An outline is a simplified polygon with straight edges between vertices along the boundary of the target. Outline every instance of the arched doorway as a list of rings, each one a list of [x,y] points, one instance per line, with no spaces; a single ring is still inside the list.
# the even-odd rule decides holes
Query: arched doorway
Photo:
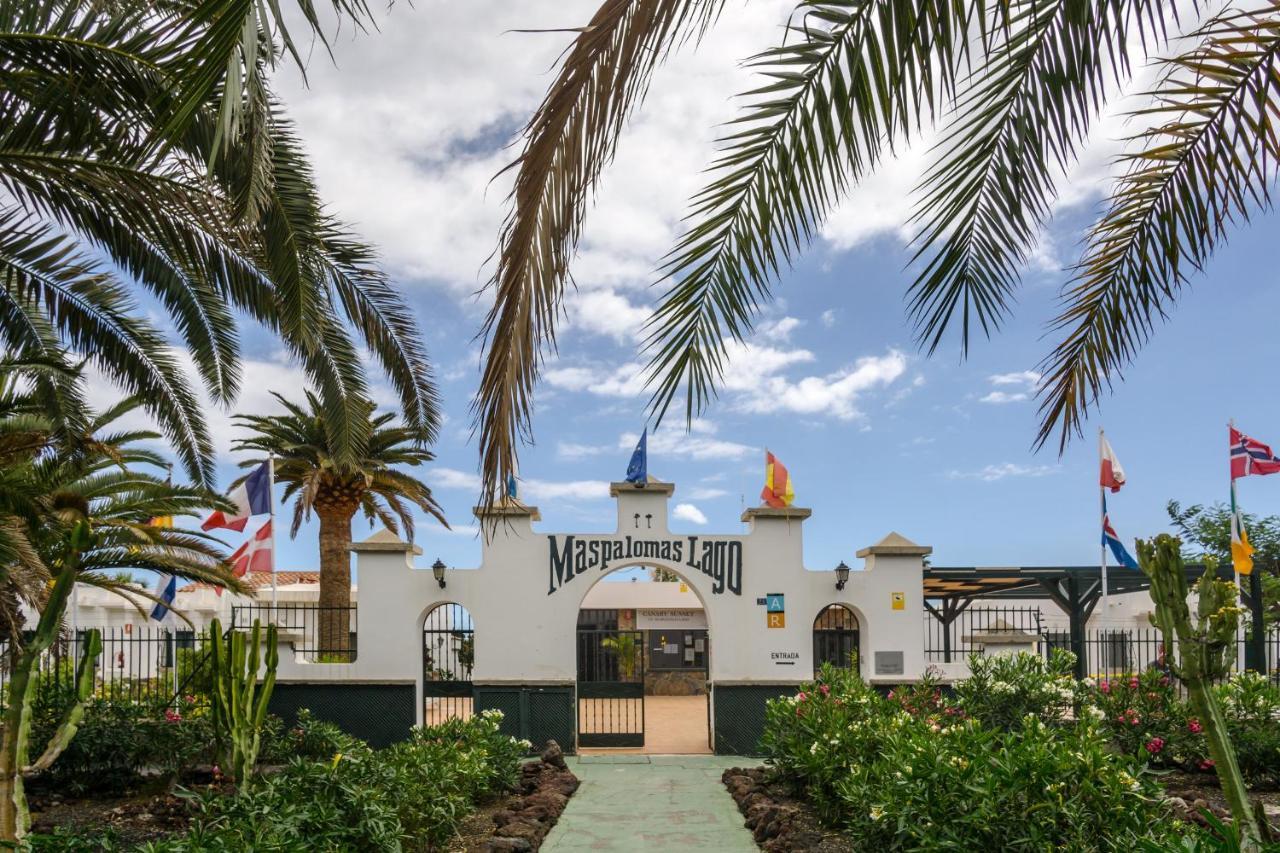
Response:
[[[622,747],[653,753],[706,753],[711,752],[709,694],[710,639],[705,608],[697,592],[677,573],[663,567],[622,567],[594,584],[582,600],[577,617],[577,698],[578,742],[579,748]]]
[[[464,606],[454,603],[445,603],[434,606],[426,615],[423,625],[423,721],[425,725],[433,725],[451,718],[469,718],[473,712],[473,696],[472,673],[475,663],[474,624],[470,613]]]
[[[848,607],[839,603],[827,605],[818,615],[813,624],[814,674],[825,662],[840,668],[850,668],[856,664],[861,669],[859,638],[859,624],[856,614]]]

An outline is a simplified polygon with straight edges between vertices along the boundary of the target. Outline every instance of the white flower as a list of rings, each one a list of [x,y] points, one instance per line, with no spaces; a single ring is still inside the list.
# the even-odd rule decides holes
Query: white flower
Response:
[[[816,741],[811,745],[810,752],[812,754],[816,754],[818,749],[818,744]]]
[[[874,821],[878,821],[884,816],[884,809],[880,806],[873,806],[870,811],[870,818]]]
[[[487,709],[481,712],[481,716],[486,720],[499,721],[503,719],[505,715],[500,709]]]

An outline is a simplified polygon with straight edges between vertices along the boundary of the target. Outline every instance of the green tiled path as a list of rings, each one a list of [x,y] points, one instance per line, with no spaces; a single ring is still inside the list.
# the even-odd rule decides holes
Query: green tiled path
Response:
[[[736,807],[720,780],[723,769],[736,766],[755,766],[759,761],[731,756],[693,755],[673,756],[622,754],[565,757],[570,768],[582,782],[541,849],[546,853],[569,851],[704,851],[753,853],[757,848]]]

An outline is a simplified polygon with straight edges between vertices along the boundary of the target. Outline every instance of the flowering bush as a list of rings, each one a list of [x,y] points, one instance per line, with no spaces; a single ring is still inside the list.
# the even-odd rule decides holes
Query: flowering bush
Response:
[[[1068,716],[1083,693],[1081,687],[1072,674],[1076,658],[1071,652],[1055,650],[1047,660],[1039,655],[1024,653],[986,657],[975,655],[969,659],[971,676],[955,686],[956,705],[967,714],[990,726],[1009,728],[1017,726],[1026,715],[1030,714],[1047,723],[1060,722]]]
[[[860,848],[984,850],[1111,849],[1141,838],[1167,838],[1168,825],[1154,783],[1141,773],[1139,762],[1110,750],[1103,728],[1087,719],[1076,725],[1046,725],[1031,714],[1008,722],[1008,709],[1020,700],[1003,696],[988,705],[980,702],[974,689],[956,688],[977,714],[966,719],[938,693],[917,690],[883,699],[851,673],[827,668],[797,696],[769,703],[762,746],[779,776],[807,796],[822,820],[846,829]],[[1065,699],[1057,691],[1035,695],[1052,711]],[[986,668],[989,679],[1014,677],[1012,669]]]
[[[1217,689],[1242,773],[1249,782],[1256,784],[1280,785],[1280,688],[1264,676],[1253,672],[1235,674]]]
[[[1162,669],[1150,669],[1140,674],[1123,674],[1097,678],[1092,694],[1082,707],[1082,713],[1097,717],[1114,744],[1127,753],[1147,759],[1153,766],[1176,767],[1188,770],[1211,768],[1201,722],[1192,715],[1187,702],[1180,697],[1175,681]]]

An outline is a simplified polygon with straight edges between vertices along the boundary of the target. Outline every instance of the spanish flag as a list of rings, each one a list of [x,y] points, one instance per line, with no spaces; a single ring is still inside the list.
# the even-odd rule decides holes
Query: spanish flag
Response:
[[[760,496],[768,507],[781,508],[792,505],[794,498],[793,483],[786,468],[776,459],[772,453],[767,451],[766,458],[765,484]]]
[[[1241,575],[1248,575],[1252,573],[1254,548],[1250,543],[1247,537],[1243,516],[1237,505],[1235,491],[1235,484],[1233,479],[1231,486],[1231,552],[1233,565],[1236,572]]]

